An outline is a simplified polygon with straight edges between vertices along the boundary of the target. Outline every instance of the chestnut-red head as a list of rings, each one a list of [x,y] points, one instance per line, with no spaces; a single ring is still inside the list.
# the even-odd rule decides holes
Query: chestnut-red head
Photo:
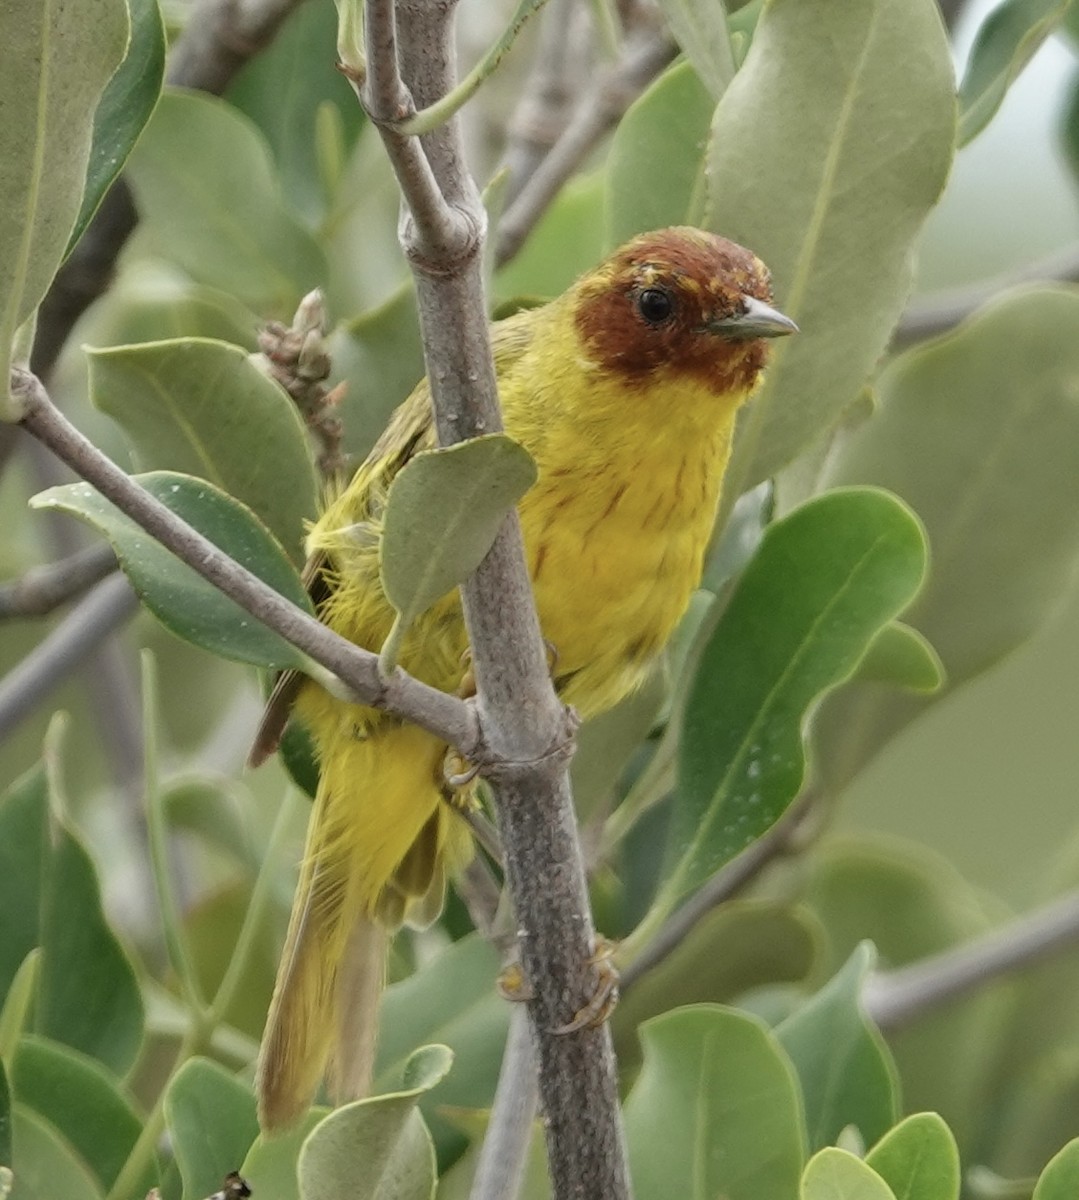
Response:
[[[771,306],[772,296],[769,271],[750,251],[720,236],[689,227],[674,227],[641,235],[628,242],[576,286],[575,323],[587,356],[601,369],[620,375],[628,385],[646,386],[660,373],[693,376],[717,392],[748,392],[767,357],[766,339],[797,332],[796,324]]]

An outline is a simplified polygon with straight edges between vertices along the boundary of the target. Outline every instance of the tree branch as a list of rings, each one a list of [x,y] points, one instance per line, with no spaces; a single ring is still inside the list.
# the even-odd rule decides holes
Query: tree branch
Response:
[[[499,224],[496,262],[500,266],[514,256],[565,182],[599,141],[617,122],[632,102],[677,54],[677,47],[665,37],[652,34],[628,47],[623,60],[604,73],[582,101],[575,114],[549,153],[538,165],[503,215]]]
[[[473,761],[485,761],[474,706],[426,685],[398,670],[388,678],[379,674],[377,655],[355,646],[294,605],[231,558],[138,485],[86,439],[53,404],[39,379],[18,369],[12,373],[12,394],[23,410],[22,426],[147,532],[199,574],[345,684],[358,701],[397,714],[444,739]]]
[[[554,694],[525,565],[519,523],[514,513],[505,522],[489,554],[462,590],[483,735],[494,765],[485,769],[496,799],[508,883],[517,918],[521,965],[534,995],[528,1004],[538,1063],[554,1196],[618,1200],[629,1195],[611,1039],[607,1026],[554,1034],[586,1006],[598,983],[591,958],[595,943],[568,779],[575,723]],[[436,425],[442,445],[502,429],[484,303],[481,257],[485,216],[475,184],[465,169],[456,118],[404,149],[401,134],[379,120],[385,110],[373,113],[396,171],[408,210],[402,217],[402,243],[413,269]],[[452,26],[454,4],[401,0],[396,5],[400,61],[392,58],[390,0],[366,0],[366,29],[382,31],[368,42],[368,84],[363,97],[370,104],[400,95],[403,86],[419,107],[429,107],[453,88],[455,77]],[[407,166],[421,149],[435,183]]]
[[[101,583],[43,640],[13,669],[0,682],[0,740],[9,733],[34,710],[39,701],[92,654],[104,640],[124,625],[138,610],[138,600],[124,577],[118,574]]]
[[[46,615],[61,605],[78,596],[117,569],[116,558],[110,547],[98,544],[82,549],[59,561],[33,567],[22,576],[0,586],[0,620]]]
[[[1013,271],[997,276],[986,282],[948,291],[917,301],[909,306],[900,320],[892,339],[892,350],[897,351],[917,342],[948,332],[1000,293],[1013,287],[1041,282],[1079,282],[1079,245],[1074,244],[1061,251]]]
[[[1007,974],[1026,969],[1060,950],[1079,944],[1079,892],[1072,892],[1054,903],[974,941],[906,967],[872,976],[863,991],[862,1002],[867,1013],[882,1030],[891,1031],[901,1028],[954,999],[962,997]]]

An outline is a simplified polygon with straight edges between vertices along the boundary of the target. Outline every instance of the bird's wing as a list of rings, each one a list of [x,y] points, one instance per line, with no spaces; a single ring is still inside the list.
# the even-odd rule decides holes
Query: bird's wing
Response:
[[[433,423],[428,383],[424,378],[393,414],[387,426],[347,486],[352,520],[358,523],[371,516],[384,497],[395,476],[408,461],[421,451],[434,448],[437,443]],[[277,750],[296,699],[304,683],[304,675],[288,669],[277,677],[269,697],[248,758],[248,766],[257,767]],[[530,313],[517,314],[492,328],[492,347],[497,373],[501,379],[526,349],[532,339]],[[318,614],[332,591],[326,576],[327,557],[324,550],[319,550],[308,557],[303,573],[303,581]]]

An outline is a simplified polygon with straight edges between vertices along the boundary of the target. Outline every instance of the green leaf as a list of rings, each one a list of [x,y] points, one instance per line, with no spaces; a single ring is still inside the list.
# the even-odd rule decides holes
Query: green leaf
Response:
[[[254,309],[289,317],[301,297],[323,280],[327,268],[320,248],[281,203],[267,145],[250,121],[222,100],[202,94],[166,90],[128,164],[144,226],[159,254],[186,270],[194,279],[236,295]]]
[[[334,51],[337,22],[335,8],[327,3],[301,4],[290,14],[270,44],[251,57],[226,92],[226,99],[255,123],[270,144],[285,195],[295,209],[312,223],[322,218],[328,203],[318,152],[317,115],[322,106],[329,106],[337,117],[342,140],[340,151],[350,150],[364,121],[363,111],[346,79],[336,67]]]
[[[897,1200],[959,1200],[961,1179],[959,1152],[953,1135],[939,1115],[931,1112],[922,1112],[908,1117],[884,1135],[866,1156],[866,1163],[889,1185]]]
[[[727,22],[725,5],[717,0],[659,0],[659,7],[663,11],[669,31],[701,80],[716,100],[721,96],[735,74],[735,64]]]
[[[774,1035],[756,1018],[717,1006],[697,1005],[665,1014],[641,1027],[645,1064],[626,1101],[624,1114],[631,1172],[637,1200],[710,1200],[721,1195],[727,1200],[770,1200],[794,1194],[804,1155],[804,1138],[796,1077]]]
[[[12,1100],[5,1067],[0,1062],[0,1196],[6,1197],[10,1186],[10,1175],[5,1176],[5,1171],[9,1171],[13,1159],[12,1136]]]
[[[863,1161],[845,1150],[829,1147],[818,1152],[807,1164],[801,1181],[800,1200],[896,1200],[885,1182]]]
[[[205,840],[207,844],[225,852],[243,866],[257,866],[248,830],[241,816],[240,802],[234,790],[221,779],[210,777],[188,777],[162,785],[162,803],[171,828],[195,834]]]
[[[728,1002],[756,987],[783,982],[795,983],[805,979],[819,952],[820,930],[806,911],[758,900],[725,904],[700,920],[670,955],[626,990],[610,1021],[621,1071],[625,1073],[637,1064],[641,1055],[635,1031],[644,1021],[674,1007],[705,1002]]]
[[[705,148],[716,101],[690,63],[683,61],[662,74],[629,108],[615,131],[608,160],[605,199],[607,243],[616,247],[636,234],[673,225],[698,224],[695,202],[702,202]],[[715,4],[715,12],[722,13],[721,5]]]
[[[100,1060],[117,1074],[123,1074],[133,1063],[142,1038],[142,1000],[129,960],[105,921],[96,873],[85,850],[58,816],[50,812],[50,794],[56,785],[37,767],[0,797],[0,910],[3,914],[4,937],[0,939],[0,994],[8,992],[28,955],[40,946],[34,1014],[34,1031]]]
[[[38,948],[28,953],[12,979],[10,986],[6,991],[0,1011],[0,1062],[10,1069],[20,1039],[31,1023],[33,1001],[36,993],[42,951]],[[0,1163],[8,1161],[0,1156]]]
[[[1001,104],[1009,88],[1045,40],[1059,24],[1072,0],[1004,0],[989,13],[980,27],[969,57],[959,92],[960,113],[958,143],[963,146],[984,129]]]
[[[898,621],[893,621],[882,629],[870,645],[854,676],[857,681],[889,684],[920,693],[934,693],[944,684],[944,671],[938,655],[926,638],[910,626]]]
[[[17,1182],[11,1200],[82,1200],[103,1200],[104,1191],[98,1187],[91,1173],[57,1131],[46,1121],[31,1110],[16,1106],[14,1113],[13,1141],[14,1145],[13,1171]]]
[[[296,561],[302,562],[304,522],[316,514],[317,483],[312,452],[296,406],[241,348],[218,341],[188,338],[89,351],[91,399],[96,406],[114,418],[132,441],[140,470],[171,470],[204,479],[251,508]]]
[[[843,1128],[856,1125],[866,1143],[877,1141],[894,1123],[898,1114],[898,1082],[891,1056],[881,1036],[862,1011],[860,993],[877,957],[870,943],[862,943],[844,967],[822,989],[776,1028],[776,1035],[794,1063],[802,1085],[810,1147],[814,1149],[833,1144]]]
[[[1041,1173],[1034,1192],[1033,1200],[1072,1200],[1079,1192],[1079,1138],[1071,1141],[1053,1157]]]
[[[924,520],[933,552],[928,584],[905,618],[930,640],[943,662],[948,681],[935,701],[990,667],[1040,629],[1056,612],[1069,591],[1079,557],[1079,402],[1073,382],[1079,372],[1079,346],[1073,333],[1079,322],[1079,292],[1061,287],[1039,287],[1004,296],[948,336],[904,353],[879,378],[880,412],[851,435],[835,455],[828,483],[874,483],[898,493]],[[827,785],[836,792],[897,733],[933,701],[858,686],[829,699],[816,724],[817,758]]]
[[[142,1122],[129,1100],[118,1088],[113,1079],[99,1064],[53,1042],[30,1036],[20,1043],[10,1083],[19,1106],[33,1110],[56,1130],[90,1170],[103,1191],[110,1189],[131,1152],[142,1129]],[[155,1169],[149,1164],[144,1177],[138,1181],[141,1196],[155,1183]]]
[[[348,451],[361,456],[366,454],[382,432],[393,410],[408,397],[424,374],[424,358],[413,289],[410,285],[400,288],[379,307],[364,313],[330,335],[329,348],[336,372],[349,384],[341,409]]]
[[[478,1109],[491,1107],[509,1021],[509,1005],[497,994],[496,979],[500,964],[497,950],[474,933],[450,945],[423,969],[390,986],[385,992],[381,1011],[375,1091],[396,1089],[415,1046],[429,1041],[449,1045],[455,1056],[455,1068],[438,1091],[438,1105],[432,1099],[421,1099],[421,1108],[443,1160],[451,1161],[466,1146],[463,1135],[439,1114],[442,1106]]]
[[[664,886],[664,897],[674,901],[702,882],[774,823],[801,788],[805,763],[801,731],[808,712],[822,694],[851,675],[879,630],[905,608],[920,586],[925,567],[925,541],[916,519],[898,500],[884,492],[854,489],[825,494],[770,526],[702,654],[688,697],[679,756],[678,788],[672,821],[671,848],[679,863]]]
[[[802,334],[774,346],[763,385],[742,419],[724,490],[726,504],[788,462],[841,416],[858,394],[885,347],[911,287],[911,250],[923,221],[941,193],[952,156],[955,117],[954,84],[950,52],[935,0],[866,0],[853,6],[846,0],[776,0],[764,7],[746,62],[722,98],[713,125],[708,167],[712,195],[708,227],[752,248],[772,270],[778,306],[801,325]]]
[[[0,163],[4,163],[0,178],[0,415],[7,407],[11,345],[17,329],[31,316],[46,292],[61,261],[80,208],[90,150],[95,109],[108,80],[124,57],[130,31],[126,0],[88,0],[73,6],[61,0],[7,0],[0,14],[0,43],[4,48],[4,68],[0,75]]]
[[[165,32],[157,0],[130,0],[131,36],[124,59],[104,90],[94,116],[93,135],[81,208],[68,244],[68,253],[74,247],[107,191],[120,172],[143,128],[149,119],[158,100],[164,75],[166,44]]]
[[[412,622],[438,599],[468,578],[487,554],[508,513],[536,479],[536,464],[522,446],[504,434],[493,434],[416,455],[399,471],[389,490],[383,522],[380,556],[381,580],[386,595],[398,615],[380,658],[384,672],[393,670],[401,640]]]
[[[561,294],[585,271],[593,267],[603,255],[605,178],[601,171],[585,176],[576,176],[563,188],[533,229],[518,253],[498,273],[495,280],[496,300],[502,301],[524,296],[552,297]]]
[[[950,863],[924,846],[895,839],[834,837],[814,855],[802,899],[819,918],[827,934],[828,955],[823,968],[837,972],[863,939],[872,938],[883,961],[893,968],[921,960],[982,935],[993,925],[983,897]],[[931,1108],[941,1113],[961,1145],[967,1145],[983,1131],[998,1067],[992,1054],[954,1055],[955,1046],[998,1046],[1003,1032],[1008,997],[988,987],[890,1035],[889,1044],[899,1069],[906,1107],[915,1111]]]
[[[258,1133],[254,1096],[251,1091],[218,1065],[206,1059],[194,1058],[187,1061],[172,1078],[165,1096],[165,1113],[176,1159],[183,1182],[183,1200],[201,1200],[220,1189],[222,1180],[242,1163]]]
[[[349,1104],[333,1112],[313,1131],[299,1154],[300,1193],[307,1200],[432,1200],[436,1183],[434,1145],[416,1105],[420,1097],[438,1084],[449,1070],[454,1057],[446,1046],[423,1046],[406,1062],[400,1091]]]
[[[261,1134],[256,1140],[240,1168],[240,1174],[248,1183],[254,1197],[269,1196],[276,1200],[300,1200],[300,1186],[297,1174],[297,1165],[301,1149],[308,1136],[330,1111],[321,1107],[309,1111],[298,1126],[266,1140]]]
[[[305,655],[266,627],[173,556],[86,483],[51,488],[30,500],[33,507],[59,509],[86,520],[110,540],[135,590],[155,616],[176,635],[223,657],[276,669],[304,667]],[[168,471],[133,477],[144,488],[228,554],[306,612],[313,611],[299,576],[279,545],[247,508],[203,481]]]

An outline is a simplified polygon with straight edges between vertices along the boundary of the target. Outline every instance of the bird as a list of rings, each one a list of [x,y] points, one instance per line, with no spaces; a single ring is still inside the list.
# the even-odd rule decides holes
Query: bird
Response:
[[[547,304],[518,313],[492,326],[492,349],[505,430],[535,459],[537,480],[518,504],[526,561],[558,696],[586,719],[611,707],[642,683],[685,611],[702,572],[739,409],[761,382],[770,339],[797,332],[797,325],[774,306],[769,271],[753,253],[722,236],[690,227],[672,227],[635,236]],[[370,1087],[388,939],[405,922],[422,928],[438,917],[448,877],[470,861],[472,837],[446,778],[447,746],[434,735],[384,712],[342,700],[298,674],[286,673],[276,683],[249,760],[255,766],[274,752],[291,712],[313,737],[320,771],[294,905],[260,1050],[256,1079],[260,1124],[269,1133],[292,1126],[307,1110],[324,1078],[337,1103],[366,1094]],[[401,404],[354,477],[327,504],[307,535],[305,580],[320,620],[353,643],[378,651],[395,616],[379,581],[379,539],[388,490],[397,472],[418,453],[437,447],[427,380]],[[466,633],[457,591],[445,596],[416,621],[403,643],[399,664],[418,679],[450,693],[461,688],[468,670]]]

